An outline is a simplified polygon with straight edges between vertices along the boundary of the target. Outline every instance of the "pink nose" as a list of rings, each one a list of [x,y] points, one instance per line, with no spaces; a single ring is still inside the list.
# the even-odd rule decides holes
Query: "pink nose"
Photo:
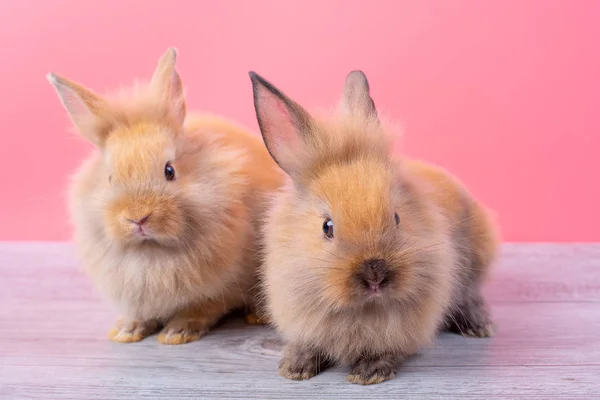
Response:
[[[139,226],[142,226],[148,219],[150,215],[150,214],[147,215],[137,220],[133,219],[127,218],[127,220]]]

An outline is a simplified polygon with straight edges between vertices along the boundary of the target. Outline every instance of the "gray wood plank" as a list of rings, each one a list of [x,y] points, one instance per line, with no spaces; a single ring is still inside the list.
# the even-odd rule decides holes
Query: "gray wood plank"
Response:
[[[378,385],[363,387],[343,382],[343,373],[336,371],[328,371],[308,381],[296,382],[281,379],[274,381],[267,375],[249,375],[240,370],[234,374],[210,371],[210,378],[202,371],[197,371],[194,375],[176,369],[165,376],[164,371],[148,368],[143,369],[118,371],[98,371],[91,367],[73,376],[65,367],[51,372],[37,368],[29,369],[22,374],[29,376],[16,385],[7,386],[3,391],[4,398],[21,399],[96,399],[101,400],[129,398],[134,399],[186,399],[265,398],[288,399],[315,397],[336,399],[431,398],[472,398],[476,399],[497,398],[592,398],[597,396],[597,382],[600,368],[546,367],[444,368],[429,368],[407,367],[401,368],[399,378]]]
[[[106,302],[102,301],[77,267],[71,245],[54,243],[0,243],[0,399],[110,399],[133,398],[163,399],[186,398],[295,398],[315,396],[319,398],[421,398],[425,397],[468,398],[585,398],[600,397],[600,245],[506,245],[491,281],[487,288],[498,330],[492,339],[468,339],[449,334],[442,335],[436,344],[402,366],[396,379],[376,386],[362,387],[345,382],[346,369],[340,368],[329,370],[307,382],[291,382],[277,376],[276,367],[282,344],[270,328],[246,326],[239,318],[231,317],[199,342],[181,346],[162,346],[152,337],[135,344],[117,344],[109,342],[105,334],[113,322],[114,312]]]
[[[491,274],[492,284],[488,285],[487,292],[489,299],[494,302],[515,301],[600,301],[600,244],[508,244],[503,246],[503,251]]]

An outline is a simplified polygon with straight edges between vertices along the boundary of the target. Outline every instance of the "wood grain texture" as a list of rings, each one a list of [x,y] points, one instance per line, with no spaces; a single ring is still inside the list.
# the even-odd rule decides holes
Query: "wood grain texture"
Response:
[[[367,398],[592,398],[600,396],[600,245],[511,244],[504,246],[502,256],[486,289],[497,325],[497,335],[490,339],[469,339],[449,334],[442,335],[436,344],[402,366],[396,379],[379,385],[363,387],[346,383],[346,369],[332,369],[306,382],[292,382],[279,377],[276,370],[281,348],[277,335],[269,328],[245,325],[239,318],[230,318],[200,341],[182,346],[160,346],[154,336],[135,344],[111,344],[106,335],[114,321],[115,313],[97,294],[79,270],[70,245],[54,243],[0,243],[0,399],[186,399],[267,398],[288,399],[305,397],[362,399]]]

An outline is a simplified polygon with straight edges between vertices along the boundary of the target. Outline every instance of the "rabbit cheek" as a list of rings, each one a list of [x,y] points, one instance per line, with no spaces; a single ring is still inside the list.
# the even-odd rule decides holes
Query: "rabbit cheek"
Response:
[[[161,199],[154,208],[151,217],[148,222],[148,227],[158,240],[177,240],[181,235],[184,225],[182,213],[175,198],[168,198],[166,199]]]
[[[354,271],[345,264],[339,264],[330,269],[327,274],[325,280],[325,289],[323,290],[323,294],[327,301],[336,306],[342,308],[352,305],[356,296],[354,281],[353,283]]]
[[[124,215],[127,214],[128,204],[123,198],[119,198],[110,202],[105,212],[105,221],[107,232],[114,240],[125,241],[133,237],[135,229],[134,225],[126,219]]]

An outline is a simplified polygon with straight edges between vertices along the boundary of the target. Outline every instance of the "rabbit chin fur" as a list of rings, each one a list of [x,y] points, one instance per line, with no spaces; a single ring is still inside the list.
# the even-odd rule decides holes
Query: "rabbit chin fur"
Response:
[[[308,349],[334,362],[351,365],[361,358],[393,354],[399,360],[430,343],[454,312],[465,304],[470,293],[476,293],[496,252],[496,236],[486,212],[457,180],[440,168],[413,160],[393,160],[387,133],[374,114],[373,101],[365,94],[357,94],[357,74],[353,73],[348,78],[345,103],[355,108],[332,119],[315,119],[298,105],[257,76],[252,76],[255,87],[255,103],[264,139],[272,154],[288,173],[288,181],[275,196],[264,227],[265,261],[261,270],[265,304],[271,321],[287,341],[295,347]],[[371,259],[383,259],[394,275],[394,280],[375,297],[366,295],[355,279],[362,262]],[[324,236],[324,223],[329,217],[334,222],[333,238]],[[369,88],[363,79],[363,93]]]

